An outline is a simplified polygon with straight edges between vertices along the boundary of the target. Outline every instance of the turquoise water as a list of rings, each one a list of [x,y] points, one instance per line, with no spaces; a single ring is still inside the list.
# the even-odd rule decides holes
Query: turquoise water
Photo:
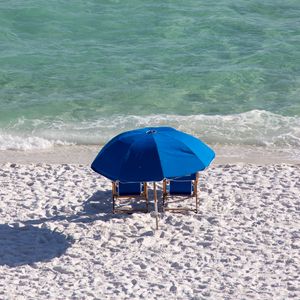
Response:
[[[118,132],[143,126],[167,124],[192,133],[211,143],[262,145],[286,147],[300,147],[300,0],[279,1],[275,0],[258,1],[226,0],[211,3],[202,0],[142,1],[111,1],[21,0],[0,1],[0,149],[42,148],[54,143],[101,144]]]

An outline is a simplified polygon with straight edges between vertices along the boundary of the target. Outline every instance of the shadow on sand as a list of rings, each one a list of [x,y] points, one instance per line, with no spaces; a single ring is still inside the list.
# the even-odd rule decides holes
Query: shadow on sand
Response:
[[[22,227],[5,224],[0,224],[0,265],[7,265],[11,267],[16,267],[22,265],[34,264],[35,262],[48,261],[65,253],[68,248],[73,242],[72,236],[66,236],[62,233],[48,229],[50,228],[40,228],[33,225],[39,225],[46,222],[63,221],[88,223],[100,219],[107,221],[111,218],[119,216],[111,214],[111,192],[107,191],[103,192],[99,191],[95,193],[83,203],[83,208],[81,212],[70,216],[60,214],[47,218],[42,218],[33,220],[21,221],[24,226]],[[106,214],[99,215],[99,213],[104,213]]]
[[[59,209],[54,216],[50,217],[46,217],[38,219],[32,220],[22,221],[23,224],[28,225],[37,225],[42,224],[46,222],[65,221],[72,222],[90,223],[98,220],[105,221],[109,221],[110,219],[114,219],[125,218],[129,215],[120,215],[112,213],[112,202],[111,191],[96,191],[93,195],[83,202],[83,209],[79,212],[75,214],[66,216],[67,215],[60,214]]]
[[[58,232],[45,228],[39,228],[32,226],[16,227],[12,227],[6,224],[0,224],[0,265],[7,265],[11,267],[14,267],[22,265],[32,264],[36,262],[47,261],[60,256],[65,253],[67,249],[72,243],[72,239]]]
[[[82,210],[76,214],[70,215],[60,214],[59,210],[56,211],[56,215],[49,217],[24,221],[19,221],[24,227],[15,226],[11,226],[7,224],[0,224],[0,265],[7,265],[11,267],[32,264],[36,262],[48,261],[65,253],[68,248],[73,242],[72,236],[66,236],[62,233],[45,228],[40,228],[36,226],[47,222],[64,221],[80,223],[90,223],[98,220],[107,221],[114,219],[128,218],[131,215],[125,214],[112,214],[112,202],[111,191],[106,191],[97,191],[83,203]]]
[[[23,224],[30,225],[37,225],[42,224],[46,222],[63,221],[73,222],[80,223],[90,223],[99,220],[106,222],[112,219],[122,219],[130,217],[130,214],[112,214],[112,201],[111,190],[105,191],[96,191],[93,195],[83,202],[83,209],[79,212],[73,215],[67,215],[60,214],[59,210],[56,212],[57,214],[51,217],[46,217],[38,219],[32,220],[22,221]],[[151,203],[150,208],[151,210]]]

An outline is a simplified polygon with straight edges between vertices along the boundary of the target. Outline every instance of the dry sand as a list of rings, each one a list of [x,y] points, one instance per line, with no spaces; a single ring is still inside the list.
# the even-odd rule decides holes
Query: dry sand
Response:
[[[95,173],[85,164],[20,164],[3,162],[0,167],[0,299],[290,299],[300,299],[300,164],[260,165],[235,163],[228,165],[215,164],[200,176],[199,194],[200,198],[200,213],[178,214],[166,213],[160,215],[160,228],[157,232],[152,214],[112,215],[111,210],[111,185],[109,181]],[[150,189],[150,200],[154,196]]]

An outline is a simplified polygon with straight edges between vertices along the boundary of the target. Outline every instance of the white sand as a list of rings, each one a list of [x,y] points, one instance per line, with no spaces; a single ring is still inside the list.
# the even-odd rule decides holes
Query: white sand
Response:
[[[300,165],[214,165],[200,176],[200,213],[187,215],[167,213],[161,216],[159,231],[154,231],[155,223],[151,214],[115,215],[111,214],[110,182],[92,171],[87,166],[73,165],[28,164],[24,165],[5,163],[0,166],[0,299],[289,299],[300,299]]]

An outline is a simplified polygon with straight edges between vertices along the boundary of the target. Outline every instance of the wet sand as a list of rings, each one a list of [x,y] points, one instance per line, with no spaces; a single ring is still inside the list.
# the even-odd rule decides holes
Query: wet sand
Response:
[[[12,162],[21,164],[34,163],[41,163],[60,164],[65,163],[90,165],[93,160],[100,150],[101,146],[90,145],[88,146],[55,146],[51,148],[43,150],[36,150],[18,151],[12,150],[0,151],[0,163]],[[216,153],[216,158],[212,164],[244,163],[248,163],[261,165],[268,164],[279,164],[283,163],[292,164],[300,164],[300,152],[293,152],[289,149],[271,148],[243,146],[222,146],[216,145],[212,147]]]

